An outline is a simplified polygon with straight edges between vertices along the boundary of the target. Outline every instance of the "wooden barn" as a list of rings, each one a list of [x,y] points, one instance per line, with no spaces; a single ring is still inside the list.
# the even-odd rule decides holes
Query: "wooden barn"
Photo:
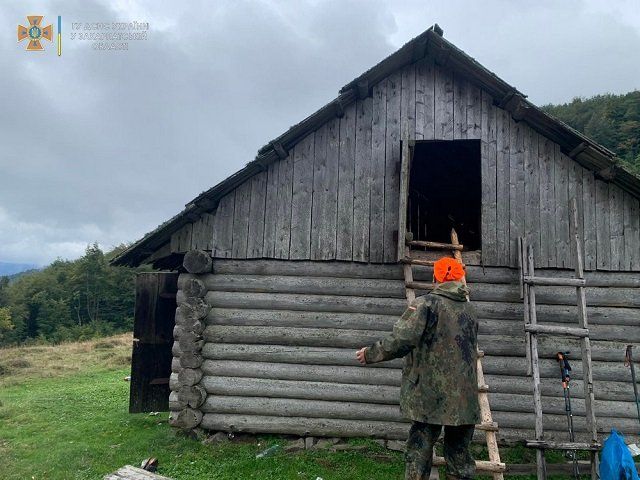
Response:
[[[120,265],[152,264],[159,271],[138,276],[131,409],[170,407],[174,425],[221,431],[271,432],[323,436],[371,436],[403,440],[409,428],[399,413],[400,360],[364,369],[356,364],[355,349],[373,342],[389,331],[406,304],[403,265],[406,231],[417,241],[449,242],[452,227],[458,234],[472,296],[480,315],[480,346],[493,416],[505,441],[534,437],[532,384],[525,357],[524,311],[519,282],[518,239],[522,236],[533,248],[537,275],[572,277],[574,265],[570,204],[577,201],[577,232],[584,245],[586,289],[598,430],[603,433],[614,427],[627,434],[638,435],[638,421],[629,369],[623,365],[625,345],[640,342],[640,179],[621,166],[611,152],[531,104],[524,95],[444,39],[436,25],[340,89],[338,97],[263,147],[244,168],[194,199],[185,209],[124,251],[113,263]],[[548,438],[566,439],[566,420],[556,352],[570,350],[574,359],[573,384],[575,424],[579,437],[585,435],[585,407],[578,340],[539,337],[544,424]],[[537,287],[538,323],[551,325],[578,325],[574,287]],[[414,267],[415,281],[431,281],[429,267]]]

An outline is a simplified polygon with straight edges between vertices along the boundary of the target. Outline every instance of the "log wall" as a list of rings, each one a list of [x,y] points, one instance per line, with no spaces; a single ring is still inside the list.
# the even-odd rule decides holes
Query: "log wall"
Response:
[[[400,139],[429,140],[477,139],[482,141],[482,263],[491,266],[517,266],[517,237],[524,235],[534,247],[537,267],[572,268],[568,201],[575,196],[579,204],[579,226],[585,248],[585,265],[588,270],[640,270],[640,208],[638,199],[615,185],[599,179],[561,151],[559,145],[542,136],[524,122],[516,122],[507,111],[494,105],[494,99],[458,74],[426,58],[398,71],[372,87],[370,96],[346,106],[341,117],[337,117],[312,132],[289,151],[287,157],[273,164],[222,198],[212,219],[210,215],[175,232],[171,244],[174,252],[209,246],[217,258],[267,258],[301,260],[340,260],[378,263],[395,262],[397,245],[400,148]]]
[[[336,262],[299,262],[268,260],[214,260],[213,274],[180,274],[176,323],[181,326],[185,310],[193,311],[194,297],[202,298],[207,306],[197,314],[205,317],[195,337],[176,327],[170,405],[175,418],[195,394],[190,405],[199,405],[200,425],[211,430],[266,432],[336,436],[366,436],[405,439],[408,427],[398,411],[401,360],[365,367],[358,366],[354,350],[374,342],[389,331],[406,305],[401,266]],[[533,438],[533,409],[531,380],[527,377],[524,352],[523,307],[519,297],[516,269],[468,267],[468,281],[480,318],[480,348],[485,351],[484,368],[492,411],[503,439]],[[587,275],[587,298],[593,353],[596,407],[600,432],[605,433],[613,426],[626,434],[637,435],[637,420],[629,369],[623,366],[625,344],[640,342],[640,274],[590,271]],[[545,425],[551,438],[566,439],[563,396],[554,355],[559,350],[570,350],[573,361],[572,393],[576,428],[580,437],[585,430],[580,351],[577,341],[540,338],[541,371]],[[567,325],[576,322],[575,289],[538,287],[537,291],[538,319],[543,324]],[[195,386],[207,392],[203,398],[184,386]],[[416,268],[416,279],[425,279],[426,271]],[[553,271],[554,275],[571,276],[571,271]],[[192,345],[200,348],[195,365]],[[551,272],[536,271],[541,276]]]

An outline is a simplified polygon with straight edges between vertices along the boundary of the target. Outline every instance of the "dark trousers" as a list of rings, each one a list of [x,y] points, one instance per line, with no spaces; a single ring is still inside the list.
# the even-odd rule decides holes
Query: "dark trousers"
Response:
[[[405,480],[425,480],[429,478],[432,466],[434,446],[440,435],[442,429],[442,425],[413,422],[410,431],[406,451],[406,461]],[[475,472],[475,463],[469,448],[474,432],[475,425],[463,425],[459,426],[444,426],[444,457],[446,461],[446,472],[448,478],[465,479],[473,479]]]

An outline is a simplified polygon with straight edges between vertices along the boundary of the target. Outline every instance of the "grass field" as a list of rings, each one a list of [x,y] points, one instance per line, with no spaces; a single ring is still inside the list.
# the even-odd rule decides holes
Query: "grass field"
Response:
[[[104,339],[53,346],[40,346],[0,349],[0,479],[96,479],[126,464],[139,465],[143,459],[152,456],[159,458],[159,473],[179,480],[216,479],[310,479],[391,480],[403,478],[403,455],[385,449],[369,440],[352,440],[367,447],[364,451],[340,452],[313,450],[289,454],[281,452],[270,458],[256,459],[255,454],[276,443],[284,446],[287,440],[273,436],[254,437],[239,437],[238,441],[208,445],[176,434],[167,422],[168,413],[155,415],[127,413],[129,383],[123,379],[129,374],[131,335],[120,335]],[[517,449],[502,449],[503,461],[515,463],[531,463],[534,459],[534,452]],[[485,456],[485,452],[477,450],[478,458]]]

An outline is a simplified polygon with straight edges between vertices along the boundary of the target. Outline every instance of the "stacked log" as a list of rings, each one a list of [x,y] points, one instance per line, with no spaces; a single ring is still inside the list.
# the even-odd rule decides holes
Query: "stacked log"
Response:
[[[204,361],[202,350],[205,343],[203,336],[206,318],[210,309],[204,299],[208,288],[198,276],[205,274],[210,274],[212,270],[212,263],[210,255],[204,251],[195,250],[187,253],[184,258],[183,266],[191,275],[186,278],[182,274],[178,282],[179,290],[175,320],[174,337],[174,353],[174,361],[179,367],[179,372],[172,381],[170,385],[172,391],[170,405],[170,422],[172,426],[185,430],[191,430],[199,426],[203,418],[203,413],[201,409],[207,398],[207,393],[205,388],[201,383],[203,376],[202,366]]]
[[[401,360],[360,367],[353,352],[390,332],[406,304],[401,266],[327,262],[260,260],[214,260],[215,274],[183,274],[179,281],[177,326],[171,387],[170,408],[177,412],[188,408],[201,412],[200,427],[212,430],[285,433],[321,436],[368,436],[396,439],[405,439],[408,425],[398,409]],[[517,269],[466,267],[473,300],[480,319],[479,344],[485,354],[484,369],[493,416],[500,426],[499,437],[503,442],[533,437],[534,422],[531,379],[526,376],[523,309],[519,294]],[[637,294],[640,278],[639,273],[587,272],[587,294],[598,427],[603,436],[614,426],[635,442],[637,438],[637,419],[629,370],[623,365],[624,347],[629,342],[640,343],[640,302]],[[569,350],[573,361],[572,392],[577,439],[586,436],[580,351],[577,340],[540,336],[539,346],[545,430],[549,439],[567,439],[562,388],[554,353]],[[546,325],[572,326],[576,324],[575,289],[568,287],[540,287],[538,320]],[[205,401],[195,408],[201,399],[198,392],[186,391],[178,395],[179,388],[196,385],[205,390]],[[417,281],[429,281],[429,270],[414,269]],[[571,276],[571,271],[540,271],[540,275]],[[183,319],[184,312],[197,311],[198,323]]]

